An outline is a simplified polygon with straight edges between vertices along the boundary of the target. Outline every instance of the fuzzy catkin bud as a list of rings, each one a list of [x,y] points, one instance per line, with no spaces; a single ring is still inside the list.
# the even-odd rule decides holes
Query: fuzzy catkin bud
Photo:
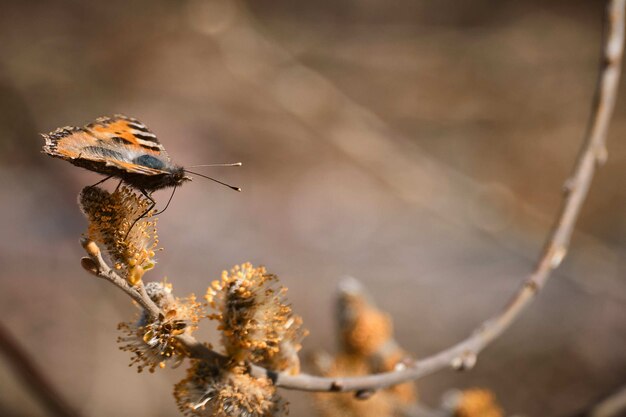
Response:
[[[486,389],[474,388],[472,389],[464,390],[460,395],[454,414],[454,417],[503,417],[503,412],[497,403],[494,394]]]
[[[175,337],[184,334],[190,334],[197,328],[197,324],[201,317],[202,304],[197,302],[193,295],[183,299],[176,298],[171,294],[172,288],[170,284],[153,282],[146,285],[146,292],[151,299],[164,313],[155,320],[151,320],[147,313],[143,312],[135,322],[126,322],[118,324],[118,329],[124,332],[125,336],[119,337],[120,349],[134,353],[130,365],[136,365],[139,372],[147,369],[151,372],[164,367],[166,362],[174,358],[176,364],[180,363],[187,353]]]
[[[213,282],[206,295],[209,305],[218,312],[210,317],[219,321],[223,344],[229,357],[236,361],[248,360],[270,369],[295,373],[299,372],[299,361],[297,353],[301,347],[300,343],[305,334],[301,328],[302,322],[301,318],[293,315],[285,297],[286,289],[278,286],[277,276],[268,273],[263,267],[255,268],[249,262],[235,267],[230,272],[224,271],[221,280]]]
[[[113,262],[115,267],[128,281],[133,286],[141,280],[144,272],[152,268],[155,264],[154,257],[158,242],[155,219],[152,219],[151,214],[146,212],[152,203],[146,197],[137,195],[129,187],[120,187],[112,193],[98,187],[92,186],[83,188],[79,196],[79,206],[89,221],[87,235],[90,240],[103,246]]]
[[[242,366],[227,366],[209,363],[205,361],[193,361],[192,366],[188,369],[186,378],[175,385],[174,395],[179,408],[183,414],[190,416],[223,417],[278,417],[283,415],[286,410],[286,404],[278,395],[275,388],[267,378],[254,378],[248,374]]]
[[[333,357],[318,355],[316,362],[319,371],[325,376],[333,377],[342,376],[356,376],[391,371],[401,364],[407,355],[393,339],[393,324],[389,315],[376,306],[359,281],[349,277],[341,280],[337,302],[338,331],[341,352]],[[321,415],[325,417],[346,416],[371,417],[383,415],[400,415],[405,408],[416,402],[417,394],[414,383],[410,382],[397,385],[378,391],[365,401],[359,395],[345,394],[330,395],[321,393],[315,395],[316,403]]]

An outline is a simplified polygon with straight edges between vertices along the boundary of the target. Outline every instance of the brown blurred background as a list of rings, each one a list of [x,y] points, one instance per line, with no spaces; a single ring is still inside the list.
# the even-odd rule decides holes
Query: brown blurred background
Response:
[[[243,260],[265,265],[280,276],[311,334],[305,341],[304,354],[334,347],[333,301],[336,284],[343,274],[358,277],[394,317],[398,341],[419,358],[464,338],[478,323],[500,309],[531,268],[559,205],[561,185],[570,171],[584,132],[597,72],[603,1],[479,1],[320,1],[146,0],[130,1],[0,1],[0,317],[70,401],[86,415],[176,416],[171,390],[183,369],[141,375],[128,368],[129,354],[116,350],[117,322],[130,319],[135,309],[121,292],[81,271],[79,237],[87,225],[74,201],[80,189],[99,180],[98,175],[42,155],[40,134],[65,125],[84,125],[98,116],[123,113],[139,118],[158,135],[175,162],[185,165],[243,161],[243,169],[214,168],[201,171],[244,188],[240,195],[201,178],[179,189],[171,206],[160,218],[161,251],[157,267],[147,279],[170,279],[178,295],[199,294],[224,270]],[[626,82],[610,130],[608,162],[595,179],[567,260],[528,312],[508,332],[485,351],[470,374],[439,373],[418,382],[424,403],[436,406],[446,389],[479,386],[493,390],[509,415],[562,416],[570,414],[626,383],[626,215]],[[44,415],[0,358],[0,416]],[[294,416],[313,416],[308,394],[286,392]],[[216,339],[211,323],[205,323],[201,336]],[[162,207],[169,195],[166,190],[155,195]]]

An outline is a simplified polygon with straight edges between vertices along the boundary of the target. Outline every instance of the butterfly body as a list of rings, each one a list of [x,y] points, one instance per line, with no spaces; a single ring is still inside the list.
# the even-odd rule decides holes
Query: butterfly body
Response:
[[[185,175],[183,167],[174,165],[154,134],[144,125],[136,119],[116,114],[113,118],[103,117],[83,127],[63,127],[43,136],[46,141],[42,151],[51,156],[63,159],[77,166],[108,176],[118,177],[124,182],[144,192],[149,192],[168,187],[174,187],[192,179]]]

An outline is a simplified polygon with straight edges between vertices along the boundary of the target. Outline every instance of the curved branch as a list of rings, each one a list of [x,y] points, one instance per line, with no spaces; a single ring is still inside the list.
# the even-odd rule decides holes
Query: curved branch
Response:
[[[616,98],[624,40],[624,12],[626,0],[612,0],[608,2],[600,72],[593,104],[589,128],[571,177],[566,182],[564,200],[554,226],[539,257],[533,272],[527,278],[520,289],[499,314],[483,323],[468,338],[453,346],[429,357],[419,360],[402,370],[361,377],[339,378],[324,378],[304,374],[292,375],[274,373],[255,366],[251,371],[257,376],[267,376],[273,379],[276,385],[288,389],[311,391],[357,391],[378,389],[419,378],[450,366],[463,369],[472,367],[476,360],[476,355],[509,327],[543,287],[554,269],[558,267],[566,254],[574,227],[594,174],[596,165],[604,162],[607,156],[606,137]]]
[[[616,417],[625,412],[626,410],[626,387],[621,387],[620,389],[594,406],[589,415],[589,417]]]
[[[31,391],[51,415],[59,417],[80,417],[78,411],[71,406],[60,394],[49,380],[45,376],[21,346],[17,340],[10,334],[9,330],[0,323],[0,353],[7,359],[7,363],[24,383]]]
[[[287,389],[307,391],[343,392],[348,391],[367,392],[410,381],[449,367],[461,370],[472,368],[479,353],[505,331],[528,306],[550,277],[551,272],[559,266],[566,254],[576,221],[589,189],[596,165],[605,162],[607,155],[605,144],[606,137],[616,98],[624,40],[624,12],[626,0],[609,0],[607,8],[600,74],[593,103],[590,124],[572,174],[565,184],[565,197],[558,215],[534,269],[501,312],[479,326],[468,338],[445,350],[390,372],[356,377],[334,378],[321,377],[305,374],[292,375],[271,371],[255,365],[250,365],[250,372],[253,376],[270,378],[277,386]],[[92,252],[85,242],[83,245],[91,257],[83,259],[83,267],[94,275],[106,279],[122,289],[154,317],[162,313],[143,291],[132,288],[113,270],[108,267],[98,252]],[[205,360],[228,359],[188,335],[176,337],[187,349],[191,357]]]

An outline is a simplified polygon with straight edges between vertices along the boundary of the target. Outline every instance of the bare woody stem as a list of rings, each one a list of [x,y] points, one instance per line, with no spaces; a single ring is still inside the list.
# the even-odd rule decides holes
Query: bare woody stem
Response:
[[[103,258],[100,250],[94,242],[88,239],[81,239],[81,244],[89,256],[81,259],[81,264],[85,270],[100,278],[106,279],[126,293],[146,311],[152,320],[158,318],[161,312],[157,305],[147,296],[142,281],[135,287],[131,286],[128,282],[107,265]]]
[[[303,374],[297,375],[275,374],[253,366],[253,374],[260,376],[266,375],[272,378],[277,386],[289,389],[312,391],[351,391],[374,390],[416,379],[448,367],[464,368],[473,366],[478,354],[510,326],[543,287],[554,269],[558,267],[566,254],[574,227],[594,174],[596,165],[605,162],[607,155],[605,143],[617,93],[624,39],[624,12],[626,0],[611,0],[607,4],[600,73],[593,103],[590,124],[572,175],[566,182],[565,197],[554,225],[533,271],[525,280],[519,291],[514,295],[501,312],[481,325],[466,339],[447,349],[416,362],[402,370],[360,377],[340,378],[323,378]]]
[[[373,391],[420,378],[446,368],[468,369],[474,366],[478,354],[506,330],[529,305],[548,280],[552,271],[560,265],[567,252],[576,221],[588,192],[597,164],[601,164],[607,159],[606,138],[616,99],[624,40],[624,17],[626,0],[610,0],[607,5],[600,73],[593,102],[590,123],[572,174],[565,184],[565,195],[561,208],[532,273],[523,282],[521,287],[498,314],[483,323],[468,337],[455,345],[437,353],[390,372],[355,377],[335,378],[320,377],[307,374],[292,375],[271,371],[255,365],[249,365],[252,376],[270,378],[275,385],[287,389],[306,391],[341,392],[353,391],[360,392]],[[104,262],[99,251],[87,242],[82,242],[89,256],[82,261],[83,267],[95,275],[108,280],[125,292],[148,312],[152,318],[157,318],[161,313],[159,309],[149,298],[141,285],[138,289],[131,286]],[[188,335],[178,336],[179,341],[186,347],[191,357],[206,360],[225,360],[226,358]]]
[[[97,245],[92,241],[88,239],[82,239],[81,244],[89,256],[81,259],[81,264],[84,269],[98,277],[107,280],[130,296],[133,300],[147,312],[151,320],[155,320],[163,316],[163,312],[149,297],[141,280],[136,286],[132,286],[106,263]],[[228,360],[227,358],[220,354],[211,350],[191,336],[184,334],[177,337],[182,344],[186,347],[190,357],[198,359],[214,361]]]
[[[15,373],[31,391],[46,409],[50,415],[58,417],[80,417],[80,413],[70,405],[56,389],[52,383],[48,380],[24,349],[5,327],[0,323],[0,354],[7,359],[6,363],[15,370]]]

